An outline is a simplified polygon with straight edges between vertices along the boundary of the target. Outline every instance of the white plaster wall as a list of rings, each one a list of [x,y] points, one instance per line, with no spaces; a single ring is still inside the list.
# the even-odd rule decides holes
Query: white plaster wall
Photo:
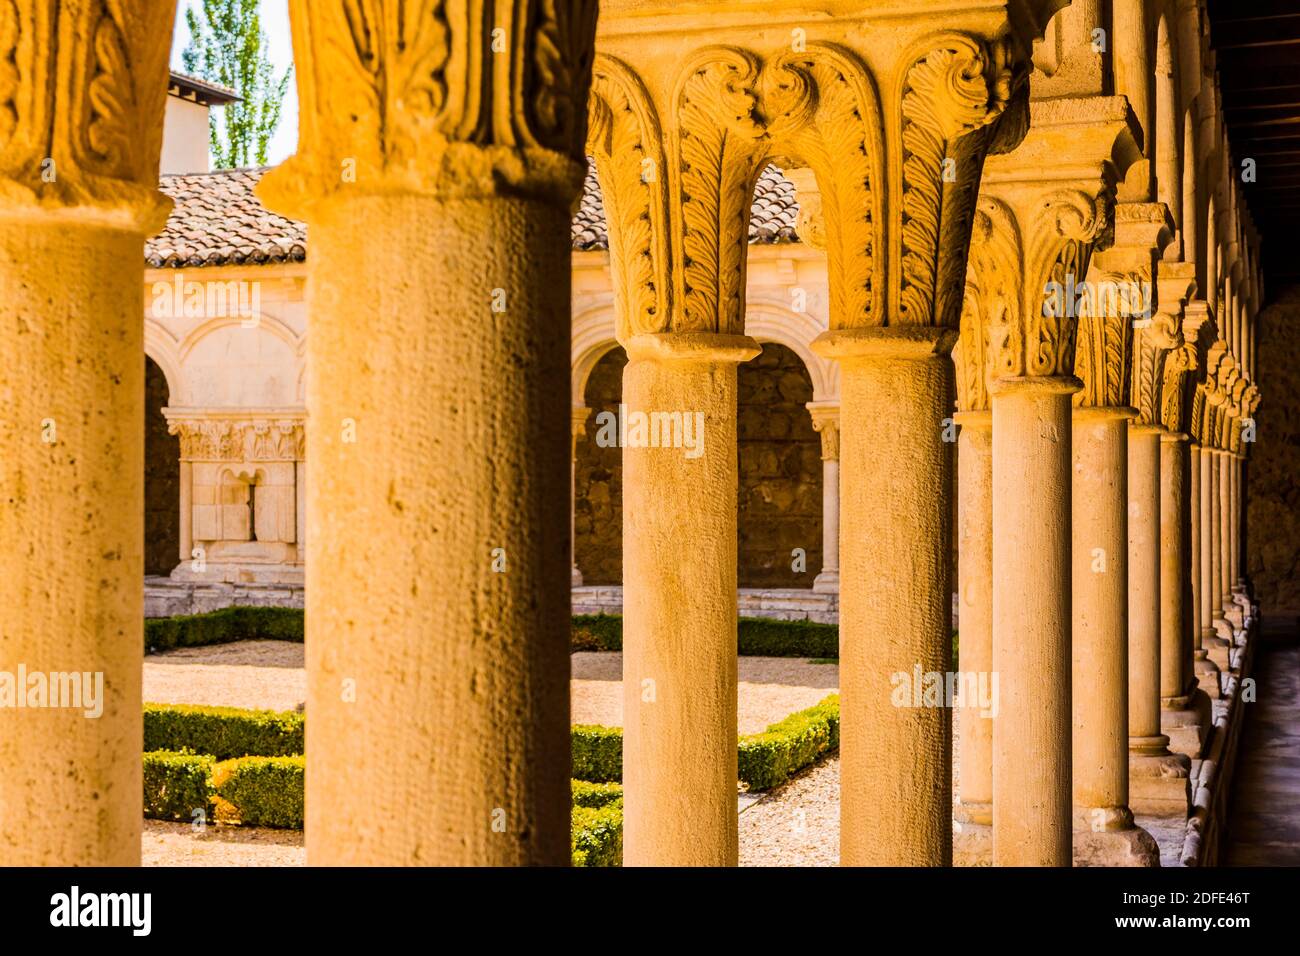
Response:
[[[169,94],[165,111],[160,170],[162,174],[183,173],[201,173],[210,171],[208,107]]]

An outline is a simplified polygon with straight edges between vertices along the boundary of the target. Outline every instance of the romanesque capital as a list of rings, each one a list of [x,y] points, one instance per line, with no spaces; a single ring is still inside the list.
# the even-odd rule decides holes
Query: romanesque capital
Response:
[[[847,4],[811,6],[755,0],[743,19],[673,9],[665,2],[615,2],[602,7],[601,52],[594,64],[588,147],[596,162],[609,221],[611,261],[619,303],[619,339],[646,332],[684,331],[741,334],[750,200],[757,177],[770,162],[792,171],[798,189],[814,205],[800,218],[801,232],[827,252],[832,331],[897,326],[958,326],[970,219],[986,152],[1024,130],[1018,116],[1027,94],[1027,46],[971,10],[954,12],[952,30],[938,31],[923,16],[866,22]],[[757,41],[748,26],[756,16],[772,26]]]
[[[585,170],[586,111],[597,10],[597,0],[290,0],[300,113],[298,153],[262,180],[257,192],[272,208],[309,221],[311,207],[324,200],[376,194],[413,194],[449,198],[474,198],[503,195],[539,198],[567,208],[580,190]]]
[[[306,445],[305,417],[300,409],[269,409],[263,414],[249,414],[250,410],[241,408],[232,414],[216,411],[164,410],[168,423],[168,432],[180,438],[180,460],[191,462],[293,462],[305,460]]]
[[[839,404],[810,403],[808,407],[811,415],[814,430],[821,435],[822,461],[839,461]]]
[[[6,0],[0,4],[0,213],[22,215],[70,212],[81,221],[94,221],[143,233],[155,232],[165,221],[172,204],[157,188],[175,0],[84,0],[75,3],[52,0]]]
[[[1116,96],[1032,102],[1030,131],[1019,147],[1004,155],[991,155],[987,160],[973,227],[957,358],[958,406],[966,410],[988,408],[987,388],[997,380],[1030,377],[1068,377],[1074,374],[1075,333],[1093,249],[1109,245],[1113,235],[1112,208],[1115,184],[1138,155],[1128,103]]]

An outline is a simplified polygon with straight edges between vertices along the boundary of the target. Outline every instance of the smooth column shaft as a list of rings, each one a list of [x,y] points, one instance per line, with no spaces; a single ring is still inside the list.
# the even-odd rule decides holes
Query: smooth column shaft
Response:
[[[1071,866],[1071,689],[1070,656],[1071,600],[1071,418],[1069,386],[1048,381],[1004,383],[993,396],[993,668],[999,679],[1000,700],[994,744],[993,795],[994,865]]]
[[[308,470],[306,597],[308,697],[306,825],[308,860],[315,865],[563,865],[570,858],[569,639],[569,386],[569,259],[567,213],[553,204],[501,198],[451,200],[395,195],[336,200],[313,219],[307,404],[312,428]]]
[[[1129,625],[1128,632],[1129,676],[1129,734],[1134,741],[1160,737],[1160,567],[1159,563],[1160,501],[1160,432],[1152,427],[1139,425],[1130,428],[1128,464]]]
[[[958,589],[960,597],[960,667],[963,674],[989,675],[993,672],[993,537],[992,508],[993,496],[992,421],[990,412],[959,413],[961,427],[958,440]],[[955,812],[965,822],[987,825],[992,824],[994,720],[978,699],[964,701],[960,713],[960,802]]]
[[[1185,436],[1163,433],[1160,439],[1160,661],[1160,695],[1165,701],[1189,695],[1193,683],[1191,630],[1188,615],[1190,579],[1187,546],[1189,531],[1188,495],[1188,448]]]
[[[1079,409],[1074,412],[1072,510],[1072,576],[1073,800],[1087,825],[1091,811],[1126,807],[1128,794],[1127,521],[1127,448],[1128,416],[1111,409]]]

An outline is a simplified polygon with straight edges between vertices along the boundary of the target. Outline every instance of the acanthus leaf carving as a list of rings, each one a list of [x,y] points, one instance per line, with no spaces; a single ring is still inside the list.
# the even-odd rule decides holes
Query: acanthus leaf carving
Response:
[[[687,63],[673,100],[676,111],[675,147],[679,162],[677,177],[681,228],[678,236],[680,269],[675,276],[675,295],[681,303],[680,322],[675,331],[739,332],[744,327],[742,310],[748,249],[748,222],[754,186],[766,155],[766,132],[755,114],[759,64],[756,56],[738,48],[717,47],[704,49]]]
[[[363,191],[461,197],[507,194],[536,198],[567,206],[582,184],[587,99],[593,54],[596,0],[514,0],[510,3],[464,0],[291,0],[301,117],[298,153],[263,179],[258,191],[273,207],[305,219],[314,203]],[[349,122],[321,122],[321,116],[349,117]]]
[[[660,332],[668,329],[672,288],[669,278],[668,217],[665,205],[665,165],[661,128],[653,104],[639,79],[624,65],[611,57],[599,56],[594,67],[588,140],[598,170],[608,229],[620,337],[625,339],[634,332]]]
[[[133,4],[112,0],[88,0],[82,3],[22,3],[0,0],[0,193],[8,202],[45,208],[93,207],[135,231],[151,232],[161,227],[172,204],[156,187],[167,88],[167,56],[175,4],[169,0],[139,0]]]
[[[763,103],[775,152],[797,156],[811,168],[816,178],[822,214],[817,221],[823,228],[831,303],[831,328],[883,325],[877,294],[876,264],[885,239],[878,184],[883,182],[883,149],[879,101],[866,68],[849,52],[829,44],[811,44],[804,53],[783,55],[766,73],[769,83]],[[805,223],[801,202],[801,235]]]
[[[897,324],[954,326],[958,324],[967,247],[964,240],[970,226],[984,157],[991,137],[969,135],[979,130],[990,131],[1010,101],[1014,79],[1002,44],[987,45],[963,35],[951,34],[915,60],[905,73],[901,101],[901,224],[898,235]]]

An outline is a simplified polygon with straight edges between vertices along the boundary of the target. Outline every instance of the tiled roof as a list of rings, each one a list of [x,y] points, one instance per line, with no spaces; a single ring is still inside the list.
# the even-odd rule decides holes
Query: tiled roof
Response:
[[[749,228],[750,243],[773,243],[798,240],[795,229],[798,210],[794,187],[775,166],[768,166],[761,174],[756,185]],[[584,190],[579,209],[572,222],[572,243],[575,250],[608,249],[608,239],[605,215],[601,191],[593,165],[589,164]]]
[[[253,190],[266,168],[162,176],[159,188],[176,202],[165,229],[146,243],[146,261],[152,267],[186,267],[253,263],[302,262],[306,256],[306,225],[271,212],[262,205]],[[752,243],[796,242],[795,223],[798,209],[793,186],[775,167],[768,166],[760,176],[755,191],[748,237]],[[589,169],[579,209],[572,222],[572,242],[574,250],[599,250],[608,248],[608,236],[601,194],[594,170]]]
[[[174,200],[175,206],[163,231],[146,242],[146,262],[153,267],[191,267],[228,264],[294,262],[304,261],[306,253],[306,229],[304,224],[273,213],[263,206],[253,191],[266,169],[258,168],[197,174],[167,175],[161,178],[159,189]]]

